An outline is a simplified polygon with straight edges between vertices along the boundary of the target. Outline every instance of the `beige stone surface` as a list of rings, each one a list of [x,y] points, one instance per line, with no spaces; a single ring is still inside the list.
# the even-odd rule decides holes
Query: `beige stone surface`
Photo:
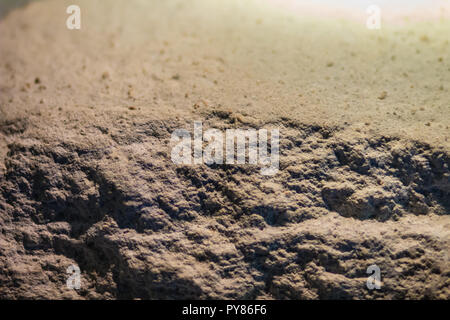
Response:
[[[448,299],[450,283],[449,155],[450,67],[449,19],[432,17],[402,23],[386,22],[379,31],[369,30],[360,21],[331,16],[319,17],[252,1],[114,1],[80,1],[83,29],[76,31],[65,28],[66,10],[71,1],[38,1],[8,14],[0,23],[0,298],[108,299],[125,298],[330,299],[417,298]],[[177,128],[191,129],[194,120],[202,120],[205,128],[276,128],[280,130],[280,172],[272,177],[261,176],[257,167],[249,165],[178,166],[170,160],[170,135]],[[77,291],[66,289],[66,267],[77,263],[82,271],[82,288]],[[382,271],[382,290],[368,290],[366,268],[375,263]]]

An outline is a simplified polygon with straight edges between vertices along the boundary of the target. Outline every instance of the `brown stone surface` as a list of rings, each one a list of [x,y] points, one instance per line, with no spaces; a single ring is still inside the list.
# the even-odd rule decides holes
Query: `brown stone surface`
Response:
[[[0,298],[18,299],[215,298],[238,299],[297,299],[450,298],[450,175],[449,171],[450,51],[447,20],[384,27],[375,33],[354,22],[293,16],[279,9],[236,1],[89,1],[78,1],[82,11],[82,29],[74,32],[65,28],[65,9],[70,1],[41,1],[10,13],[0,21]],[[202,120],[205,128],[276,128],[280,130],[280,172],[273,177],[262,176],[255,165],[174,165],[170,158],[170,133],[179,128],[190,129],[195,120]],[[68,290],[66,268],[75,263],[82,270],[82,289]],[[366,268],[375,263],[382,272],[382,290],[368,290]]]

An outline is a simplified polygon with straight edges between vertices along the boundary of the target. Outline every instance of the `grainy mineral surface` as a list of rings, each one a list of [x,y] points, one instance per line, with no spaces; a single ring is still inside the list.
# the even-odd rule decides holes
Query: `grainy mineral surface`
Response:
[[[66,8],[72,1],[45,0],[9,12],[0,22],[0,299],[178,299],[182,298],[269,299],[357,299],[450,298],[450,141],[450,65],[449,20],[444,18],[384,24],[380,30],[368,30],[363,22],[331,16],[325,18],[299,13],[259,1],[117,1],[80,1],[82,30],[66,29]],[[175,165],[171,160],[171,132],[182,127],[191,131],[194,121],[202,121],[204,128],[280,129],[280,170],[275,176],[262,176],[255,165]],[[73,264],[80,266],[82,283],[79,291],[66,288],[67,267]],[[375,264],[381,269],[381,290],[368,290],[366,268]]]

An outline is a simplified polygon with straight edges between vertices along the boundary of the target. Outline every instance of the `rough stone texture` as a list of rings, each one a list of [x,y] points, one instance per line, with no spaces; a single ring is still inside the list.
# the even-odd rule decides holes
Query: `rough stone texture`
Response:
[[[298,102],[293,102],[295,83],[281,84],[283,79],[292,80],[293,74],[278,74],[254,81],[273,67],[260,67],[258,62],[246,66],[245,53],[223,52],[224,57],[210,55],[236,43],[207,39],[208,27],[184,29],[192,21],[210,21],[200,10],[213,2],[195,1],[194,9],[185,8],[178,0],[162,3],[133,1],[133,5],[152,9],[152,24],[162,25],[169,9],[173,13],[187,36],[182,39],[173,26],[148,39],[141,36],[145,28],[120,14],[121,10],[135,10],[118,2],[109,7],[87,1],[81,6],[87,16],[106,11],[95,26],[88,17],[86,32],[73,35],[57,24],[64,20],[64,2],[43,1],[11,14],[0,23],[1,46],[0,147],[0,298],[5,299],[222,299],[417,299],[450,299],[450,180],[447,117],[437,117],[440,109],[448,116],[449,88],[435,92],[434,104],[427,100],[428,91],[421,86],[413,93],[431,104],[422,117],[387,119],[398,126],[385,133],[382,112],[352,114],[361,106],[346,95],[324,80],[316,86],[328,86],[326,97],[349,102],[349,109],[327,109],[327,101],[314,102],[317,94],[311,91]],[[170,159],[172,131],[179,128],[192,129],[193,121],[202,119],[204,128],[276,128],[280,130],[280,173],[269,178],[260,174],[258,165],[174,165]],[[379,90],[363,83],[353,85],[375,99],[369,107],[387,110],[395,99],[406,99],[398,91],[378,100]],[[82,272],[82,289],[70,291],[66,286],[67,266],[77,264]],[[382,271],[382,290],[368,290],[366,268],[375,263]],[[218,13],[214,32],[229,34],[226,23],[231,4],[222,4],[225,13]],[[245,49],[254,48],[264,61],[266,40],[259,48],[256,35]],[[280,103],[291,97],[288,115],[269,106]],[[428,137],[411,137],[419,124],[429,131]],[[412,82],[419,83],[432,71],[418,72]],[[277,86],[279,100],[267,96],[270,86]],[[446,64],[438,73],[438,81],[449,78]],[[254,34],[254,30],[243,23],[242,35]],[[436,118],[431,130],[422,123],[430,117]],[[412,97],[402,101],[406,108],[415,108]],[[349,68],[358,62],[343,59],[338,61]],[[384,50],[383,40],[372,40]],[[449,47],[443,45],[442,51],[449,56]],[[110,18],[114,26],[101,24]],[[215,79],[225,87],[216,88]]]

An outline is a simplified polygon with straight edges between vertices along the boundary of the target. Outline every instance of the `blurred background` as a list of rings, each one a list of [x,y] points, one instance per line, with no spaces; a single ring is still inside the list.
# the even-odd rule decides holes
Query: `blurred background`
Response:
[[[433,8],[445,7],[447,11],[450,5],[450,0],[344,0],[340,1],[332,0],[261,0],[261,2],[267,2],[293,10],[303,8],[306,6],[327,6],[347,10],[352,10],[365,11],[365,9],[371,5],[377,5],[389,11],[393,11],[399,14],[403,12],[406,16],[409,11],[417,10],[419,7],[427,11],[430,7]],[[0,0],[0,17],[2,17],[14,8],[19,7],[29,2],[38,0]],[[73,4],[77,4],[75,0]]]
[[[19,7],[33,0],[0,0],[0,18],[7,14],[10,10],[14,8]]]

